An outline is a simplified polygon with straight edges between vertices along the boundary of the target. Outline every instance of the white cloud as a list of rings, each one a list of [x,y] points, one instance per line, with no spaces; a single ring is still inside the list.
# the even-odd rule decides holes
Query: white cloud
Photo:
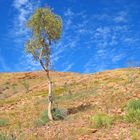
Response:
[[[64,72],[69,71],[70,71],[72,67],[74,64],[73,62],[72,64],[68,64],[66,68],[64,68],[63,72],[64,70]]]
[[[17,15],[16,13],[15,17],[13,25],[14,23],[14,27],[11,32],[11,35],[12,35],[16,38],[14,39],[18,41],[16,42],[20,41],[19,42],[23,40],[23,39],[27,37],[28,33],[27,26],[26,28],[26,23],[29,17],[33,12],[35,8],[39,6],[40,2],[37,0],[36,2],[29,0],[14,0],[13,5],[13,6],[17,11]],[[12,34],[13,33],[14,31],[14,34]]]
[[[10,70],[11,69],[7,66],[5,61],[2,56],[1,51],[0,53],[0,71],[4,71],[5,72]]]
[[[6,64],[3,58],[1,56],[0,59],[0,71],[4,71],[5,72],[9,70],[9,68]]]
[[[116,16],[112,15],[102,14],[104,15],[95,15],[92,17],[93,21],[97,20],[99,21],[94,23],[96,24],[91,27],[93,28],[90,28],[91,41],[89,41],[88,45],[92,47],[89,47],[87,48],[91,49],[89,48],[94,47],[94,49],[92,48],[93,54],[89,54],[90,56],[85,65],[84,66],[85,73],[100,71],[101,71],[113,66],[114,67],[118,67],[118,62],[122,60],[124,61],[126,59],[127,53],[126,49],[128,50],[130,46],[134,46],[139,40],[136,35],[133,35],[132,37],[132,25],[128,24],[129,22],[127,18],[128,14],[128,12],[124,11],[119,11]],[[92,19],[88,18],[90,23],[91,22],[90,20]],[[97,24],[95,23],[99,23],[99,25]],[[121,26],[120,24],[121,21]],[[114,23],[115,21],[115,25]],[[108,24],[109,22],[109,26]]]
[[[69,8],[68,8],[65,13],[64,16],[69,16],[67,17],[72,18],[74,16],[74,12],[71,12],[73,11]]]
[[[123,11],[118,12],[116,15],[112,15],[104,14],[90,16],[86,14],[84,13],[86,12],[80,13],[75,13],[70,9],[69,9],[65,12],[64,21],[63,19],[64,25],[63,34],[61,42],[59,45],[58,50],[56,49],[54,57],[55,63],[59,61],[63,60],[63,57],[74,59],[77,54],[77,59],[79,59],[82,57],[87,60],[86,64],[84,64],[84,72],[101,71],[107,68],[111,63],[115,65],[119,61],[125,57],[126,55],[123,51],[123,46],[118,47],[122,42],[124,46],[129,44],[125,42],[133,41],[129,39],[128,40],[131,29],[130,27],[127,23],[126,25],[127,20],[125,20],[126,16],[127,16],[127,12]],[[89,50],[89,54],[78,55],[78,51],[80,52],[84,51],[84,47]],[[65,65],[70,66],[71,66],[72,61],[70,61]],[[79,19],[79,22],[75,23],[75,19]],[[119,22],[123,22],[123,25],[119,25]],[[120,49],[117,48],[119,47]]]
[[[121,54],[115,55],[115,53],[112,59],[112,62],[115,63],[119,61],[127,55],[122,54],[124,53],[122,52]]]
[[[126,11],[122,11],[118,13],[118,14],[114,19],[114,21],[118,23],[121,22],[127,22],[127,12]]]
[[[13,7],[15,8],[16,12],[13,23],[13,27],[10,32],[10,35],[13,39],[17,47],[13,49],[20,49],[20,52],[23,51],[21,57],[19,59],[19,64],[15,66],[18,71],[30,70],[34,70],[40,68],[40,67],[38,63],[33,61],[33,59],[31,55],[26,55],[24,51],[24,46],[25,42],[29,36],[29,32],[26,26],[26,23],[28,19],[36,8],[39,7],[40,3],[40,0],[35,0],[37,1],[31,0],[14,0],[13,3]]]
[[[20,59],[20,64],[17,65],[18,72],[19,70],[20,72],[22,67],[22,71],[29,71],[30,70],[31,71],[41,69],[40,63],[34,60],[32,56],[32,55],[23,54],[21,58]]]
[[[125,57],[125,53],[122,53],[123,49],[123,45],[132,45],[132,41],[134,44],[136,40],[133,35],[130,39],[131,25],[127,24],[127,19],[128,13],[125,11],[121,11],[114,15],[110,15],[105,13],[99,15],[95,15],[89,16],[85,12],[79,13],[75,13],[69,8],[64,12],[63,21],[63,30],[62,37],[59,43],[55,44],[53,47],[52,60],[52,65],[55,66],[60,62],[59,68],[63,71],[67,71],[72,69],[73,65],[75,65],[77,59],[84,57],[88,61],[83,65],[85,73],[86,72],[101,71],[108,68],[109,63],[115,64],[119,61]],[[23,0],[19,1],[15,0],[16,2],[15,7],[18,11],[17,19],[19,20],[15,22],[15,33],[26,36],[28,31],[25,28],[25,23],[28,17],[37,5],[33,5],[33,3],[28,0]],[[39,64],[33,62],[31,56],[22,56],[22,62],[23,60],[27,63],[21,63],[27,69],[32,69],[32,70],[40,68]],[[75,22],[75,18],[79,20],[78,22]],[[83,52],[81,55],[77,52]],[[89,54],[86,53],[87,48]],[[21,40],[24,39],[20,37]]]
[[[16,6],[14,7],[18,9],[22,7],[20,6],[22,6],[28,3],[30,1],[28,0],[15,0],[13,5]]]

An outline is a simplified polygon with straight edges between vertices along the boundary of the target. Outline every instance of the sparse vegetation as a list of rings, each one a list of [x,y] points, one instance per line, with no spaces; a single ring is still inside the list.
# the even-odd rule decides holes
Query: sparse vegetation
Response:
[[[128,102],[127,106],[126,110],[127,108],[127,112],[125,116],[125,120],[129,122],[140,122],[140,100],[132,100]]]
[[[14,79],[12,73],[8,74],[0,74],[0,86],[2,90],[1,98],[4,94],[5,98],[0,99],[0,117],[8,120],[8,124],[4,126],[0,127],[0,131],[4,134],[0,137],[11,136],[10,134],[14,134],[17,140],[21,138],[24,139],[43,139],[65,139],[67,135],[68,139],[94,139],[93,137],[101,139],[126,139],[139,140],[140,130],[139,132],[140,124],[138,120],[138,115],[134,119],[138,121],[124,121],[124,119],[128,114],[129,110],[138,110],[139,106],[140,90],[139,91],[140,83],[140,69],[131,69],[132,72],[133,70],[135,75],[135,79],[128,83],[128,78],[126,73],[130,73],[130,69],[119,69],[121,70],[108,71],[100,73],[90,75],[84,74],[70,73],[50,72],[52,76],[52,80],[55,84],[54,88],[53,93],[56,94],[55,99],[56,103],[52,106],[56,108],[58,107],[66,109],[59,110],[55,109],[55,119],[60,121],[54,121],[52,122],[48,120],[46,108],[46,103],[48,103],[47,96],[48,86],[46,82],[46,76],[45,72],[38,72],[20,73],[14,74]],[[25,89],[22,83],[24,82],[25,80],[30,86],[30,94],[25,94]],[[17,93],[13,95],[12,83],[14,83],[18,84],[16,86]],[[97,111],[102,117],[97,117],[97,126],[95,126],[95,122],[93,118],[98,115]],[[3,90],[5,87],[5,83],[9,83],[9,89]],[[71,94],[69,94],[69,89],[71,90]],[[63,122],[59,119],[64,119]],[[41,113],[43,109],[45,111],[42,113]],[[64,116],[60,115],[64,113]],[[67,85],[65,84],[67,81]],[[98,125],[98,129],[96,128]]]
[[[132,128],[130,132],[132,140],[139,140],[140,134],[140,130],[139,130],[135,128],[133,128],[133,130]]]
[[[28,82],[26,80],[25,82],[24,80],[23,85],[25,89],[25,92],[28,93],[29,91],[29,87],[30,87]]]
[[[10,86],[12,86],[13,92],[15,95],[17,93],[17,89],[16,88],[17,84],[15,83],[14,83]]]
[[[40,118],[36,121],[35,122],[35,126],[38,126],[39,127],[44,125],[49,122],[48,115],[48,111],[46,109],[45,111],[41,113]]]
[[[12,133],[11,135],[3,133],[0,133],[0,140],[16,140],[16,138]]]
[[[8,125],[8,120],[4,119],[0,119],[0,127]]]
[[[91,126],[97,128],[106,127],[104,128],[108,127],[112,127],[111,126],[113,122],[113,121],[112,117],[109,116],[105,114],[99,113],[98,114],[94,114],[96,115],[91,116],[90,121],[91,119]]]
[[[53,120],[62,120],[66,118],[67,114],[67,110],[65,109],[53,108],[52,112],[53,118]],[[45,111],[41,113],[40,117],[36,122],[35,120],[35,125],[38,126],[42,126],[48,123],[49,121],[48,115],[46,114],[48,114],[48,110],[45,110]]]

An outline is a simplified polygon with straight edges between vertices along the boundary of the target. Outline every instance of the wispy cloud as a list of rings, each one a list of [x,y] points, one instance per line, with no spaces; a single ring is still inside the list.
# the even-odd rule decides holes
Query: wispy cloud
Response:
[[[24,38],[26,37],[24,36],[28,34],[28,29],[27,31],[26,24],[27,20],[31,14],[32,14],[36,7],[37,8],[40,4],[40,0],[35,0],[37,1],[31,0],[14,0],[13,2],[13,6],[15,9],[17,13],[15,16],[13,24],[14,24],[13,27],[14,25],[12,32],[13,32],[15,33],[11,35],[13,35],[20,40],[22,40]]]
[[[26,27],[26,23],[27,19],[32,12],[33,11],[33,7],[32,3],[28,0],[15,0],[13,4],[14,8],[16,9],[17,13],[15,16],[14,25],[14,29],[13,27],[12,33],[14,30],[14,36],[15,36],[21,39],[21,37],[25,35],[26,33],[27,35],[27,29],[24,27]]]
[[[10,68],[8,67],[5,61],[5,60],[2,55],[1,50],[0,51],[0,72],[4,72],[9,71]]]
[[[91,72],[100,71],[114,67],[119,67],[120,65],[119,66],[120,61],[124,61],[125,58],[126,60],[128,50],[133,46],[139,43],[140,41],[137,35],[132,35],[133,33],[132,24],[130,24],[129,20],[133,18],[131,17],[130,13],[128,18],[128,10],[124,11],[126,10],[121,11],[117,10],[119,11],[112,15],[111,15],[104,13],[103,14],[90,16],[83,13],[83,15],[79,17],[78,13],[72,14],[67,14],[73,16],[69,22],[70,26],[68,29],[69,31],[73,32],[74,39],[71,35],[65,35],[70,38],[69,39],[69,46],[72,46],[72,48],[67,46],[69,50],[73,52],[74,56],[77,52],[77,59],[83,58],[87,60],[83,67],[84,67],[84,72]],[[82,54],[83,56],[79,55],[84,49],[85,46],[86,48],[86,52],[88,47],[88,57],[87,54]],[[79,19],[80,17],[81,21],[77,23],[73,23],[75,18]],[[72,13],[73,12],[69,10],[68,13]],[[85,19],[84,17],[86,17],[86,21]],[[79,54],[78,56],[78,52],[79,50]],[[67,55],[70,56],[70,54]]]
[[[128,50],[132,45],[138,43],[139,39],[137,35],[133,35],[132,25],[128,21],[133,17],[129,14],[129,10],[119,10],[113,14],[111,14],[104,12],[99,14],[89,15],[84,12],[76,13],[69,7],[64,13],[62,17],[63,21],[63,30],[62,37],[59,43],[53,45],[52,60],[52,64],[55,69],[63,71],[67,71],[71,70],[75,65],[74,69],[79,65],[83,66],[82,71],[86,72],[90,72],[101,71],[108,68],[113,65],[117,67],[119,62],[126,58],[126,53],[125,49]],[[28,32],[25,28],[25,24],[27,19],[34,9],[36,7],[40,4],[38,0],[37,4],[32,1],[26,0],[18,0],[20,1],[14,0],[14,6],[18,13],[15,18],[14,27],[15,35],[17,35],[19,40],[23,42],[25,36],[28,37]],[[24,53],[20,60],[25,61],[27,63],[21,62],[22,67],[27,70],[29,69],[32,70],[40,68],[39,64],[33,62],[31,56],[26,56]]]
[[[114,19],[114,21],[118,23],[123,22],[127,22],[127,20],[128,16],[126,11],[121,11],[121,13],[120,11]]]
[[[32,71],[41,69],[40,63],[37,61],[35,61],[31,55],[23,54],[20,59],[20,64],[16,65],[16,66],[19,72],[20,70],[21,72],[21,67],[23,72],[23,70],[26,71]]]
[[[70,71],[74,64],[73,62],[72,64],[68,64],[67,67],[63,70],[64,72],[69,71]]]
[[[13,39],[14,40],[17,47],[15,48],[18,49],[21,53],[22,54],[20,58],[19,57],[19,61],[18,65],[15,66],[18,71],[34,70],[40,68],[38,64],[34,61],[32,61],[33,59],[31,55],[26,55],[24,51],[24,46],[25,42],[29,36],[29,32],[26,26],[26,23],[28,19],[36,8],[39,7],[40,3],[40,0],[35,0],[37,1],[31,0],[14,0],[13,2],[13,6],[17,13],[14,18],[13,25],[13,27],[10,32],[10,35]]]

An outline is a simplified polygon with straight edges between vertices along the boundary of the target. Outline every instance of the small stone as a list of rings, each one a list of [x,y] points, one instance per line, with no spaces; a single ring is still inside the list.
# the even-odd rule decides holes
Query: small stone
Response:
[[[90,131],[93,133],[97,132],[97,129],[91,129]]]

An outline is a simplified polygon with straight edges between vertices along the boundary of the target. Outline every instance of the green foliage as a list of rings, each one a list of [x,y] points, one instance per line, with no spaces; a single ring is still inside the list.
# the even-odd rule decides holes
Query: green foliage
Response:
[[[29,90],[29,84],[26,80],[25,82],[24,80],[23,85],[26,91],[27,94]]]
[[[41,126],[42,126],[49,122],[48,113],[48,111],[46,109],[45,111],[41,113],[40,117],[36,122],[35,120],[35,125],[40,127]]]
[[[3,94],[3,89],[4,88],[0,87],[0,94]]]
[[[38,8],[29,20],[28,23],[28,27],[30,27],[33,31],[36,37],[42,37],[42,32],[46,34],[48,39],[53,40],[58,40],[60,38],[62,25],[61,20],[61,18],[57,15],[54,14],[50,8]]]
[[[52,111],[53,119],[56,120],[62,120],[66,118],[67,114],[67,110],[65,109],[54,108]]]
[[[8,120],[4,119],[0,119],[0,127],[8,125]]]
[[[5,82],[3,86],[4,88],[4,90],[6,90],[10,88],[10,84],[7,80],[7,82]]]
[[[16,87],[17,85],[18,84],[14,83],[11,85],[14,93],[14,95],[17,91]]]
[[[53,92],[57,95],[60,95],[65,92],[65,89],[63,88],[59,88],[55,89],[55,92]]]
[[[127,106],[127,110],[132,110],[130,109],[136,110],[140,110],[140,99],[138,100],[133,100],[129,101]]]
[[[3,133],[0,133],[0,140],[16,140],[16,138],[12,133],[11,135]]]
[[[99,114],[101,113],[97,114],[93,116],[91,116],[91,125],[96,128],[107,127],[111,127],[113,120],[111,117],[105,114]]]
[[[139,140],[140,132],[138,129],[134,128],[130,131],[130,132],[132,140]]]
[[[51,52],[50,53],[50,48],[51,42],[52,42],[56,41],[60,39],[62,27],[62,23],[61,19],[58,15],[54,14],[50,8],[38,8],[31,17],[28,21],[27,25],[31,30],[33,34],[32,38],[28,41],[26,45],[26,49],[27,53],[31,53],[34,57],[36,61],[37,59],[38,61],[41,50],[42,50],[42,57],[47,58],[48,58]]]
[[[127,107],[127,112],[124,118],[126,121],[131,122],[139,122],[140,120],[140,100],[132,100],[128,102]]]
[[[52,108],[52,113],[54,121],[55,120],[62,120],[66,118],[67,114],[67,110],[63,109],[54,108],[53,110]],[[48,110],[45,110],[45,111],[41,113],[40,117],[35,123],[36,126],[42,126],[49,122],[48,114]]]

